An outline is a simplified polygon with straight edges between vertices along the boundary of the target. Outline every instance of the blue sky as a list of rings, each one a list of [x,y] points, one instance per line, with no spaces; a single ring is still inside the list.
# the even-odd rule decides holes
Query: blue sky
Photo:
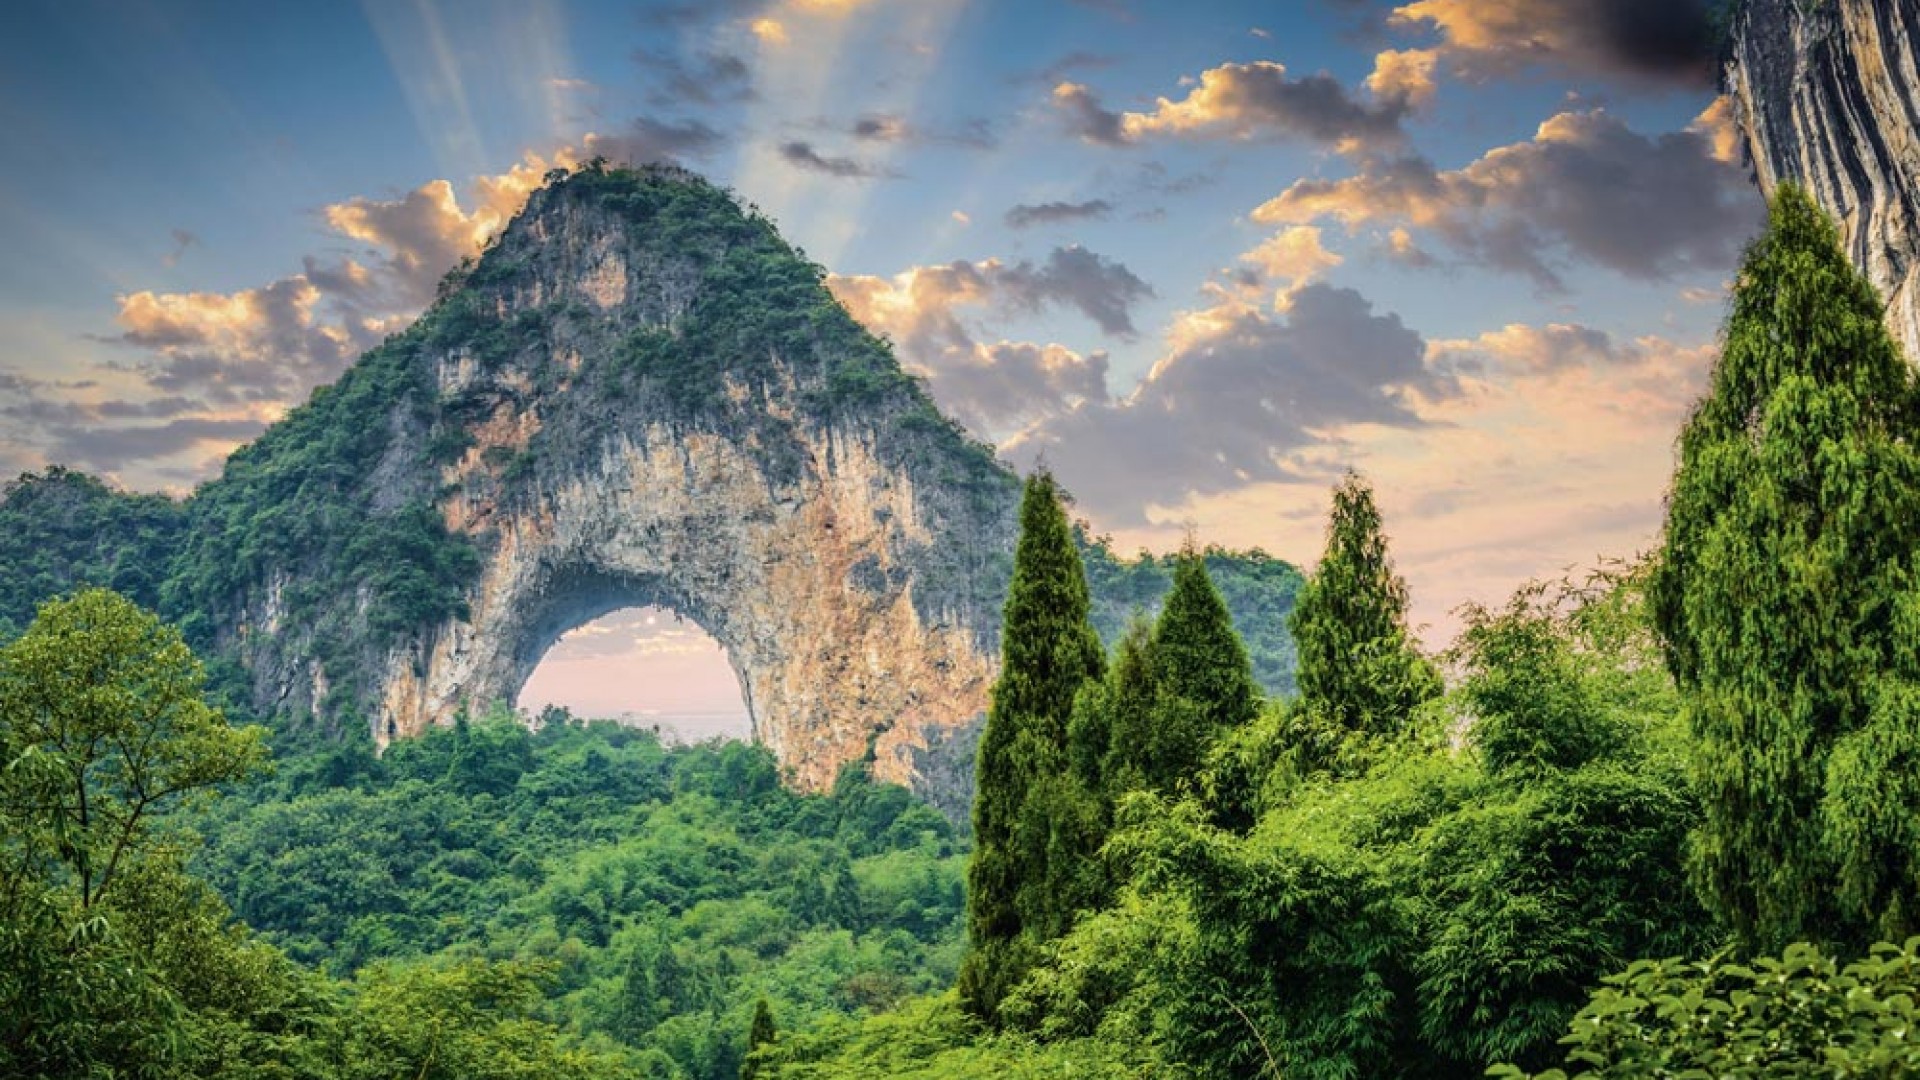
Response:
[[[1079,497],[1078,511],[1125,546],[1171,547],[1188,533],[1309,563],[1318,555],[1328,486],[1349,465],[1373,477],[1429,640],[1445,639],[1461,601],[1495,602],[1527,578],[1644,548],[1655,530],[1678,423],[1710,364],[1728,276],[1762,214],[1724,104],[1717,104],[1703,10],[1685,0],[1301,0],[1284,3],[1124,0],[712,0],[706,3],[432,0],[303,3],[16,1],[0,12],[0,343],[0,469],[74,463],[133,487],[184,491],[217,470],[220,457],[420,309],[440,273],[502,222],[546,168],[594,155],[673,158],[736,188],[822,264],[853,312],[893,338],[942,403],[1021,466],[1043,455]]]

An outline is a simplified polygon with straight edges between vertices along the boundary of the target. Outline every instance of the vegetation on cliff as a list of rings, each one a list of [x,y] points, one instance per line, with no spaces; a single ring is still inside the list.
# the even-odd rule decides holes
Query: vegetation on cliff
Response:
[[[621,437],[664,423],[680,438],[717,433],[750,455],[773,486],[820,467],[801,429],[871,433],[879,464],[911,481],[919,523],[941,539],[895,553],[913,580],[911,595],[928,626],[959,621],[990,646],[1009,574],[1016,478],[933,406],[923,387],[824,287],[825,271],[783,240],[769,220],[725,190],[672,167],[620,168],[597,162],[554,176],[480,257],[448,276],[433,307],[227,461],[221,475],[178,504],[156,496],[126,496],[64,469],[20,479],[0,503],[7,529],[0,548],[0,631],[25,624],[38,601],[84,584],[111,585],[180,625],[232,705],[263,715],[284,710],[295,723],[318,714],[332,731],[368,726],[396,647],[461,614],[499,538],[476,508],[529,507],[591,472]],[[1267,685],[1284,690],[1291,668],[1283,625],[1292,568],[1264,557],[1212,553],[1245,620]],[[1153,607],[1164,593],[1170,567],[1162,560],[1123,562],[1101,554],[1103,628],[1113,632],[1137,606]],[[622,278],[585,284],[584,264],[621,268]]]

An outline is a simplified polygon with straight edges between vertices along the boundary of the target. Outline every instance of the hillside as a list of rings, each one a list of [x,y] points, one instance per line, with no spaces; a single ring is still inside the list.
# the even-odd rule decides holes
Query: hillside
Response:
[[[882,342],[856,323],[823,286],[824,273],[727,192],[679,169],[594,166],[550,179],[479,259],[449,275],[433,308],[232,458],[182,506],[111,494],[70,476],[15,485],[4,510],[30,524],[0,542],[34,570],[0,598],[15,612],[76,583],[126,584],[182,625],[250,715],[369,731],[380,744],[512,698],[559,634],[617,608],[658,604],[693,620],[722,644],[740,677],[756,734],[805,788],[825,790],[844,763],[874,755],[879,776],[926,792],[959,817],[967,803],[969,751],[997,659],[997,635],[1010,558],[1015,477],[940,412]],[[1290,689],[1291,655],[1283,627],[1299,575],[1266,555],[1210,554],[1269,689]],[[1136,607],[1151,610],[1170,579],[1165,560],[1119,561],[1095,548],[1093,575],[1109,640]],[[37,515],[65,513],[38,492],[83,486],[106,545],[49,559]],[[117,551],[142,550],[148,582],[133,582]]]

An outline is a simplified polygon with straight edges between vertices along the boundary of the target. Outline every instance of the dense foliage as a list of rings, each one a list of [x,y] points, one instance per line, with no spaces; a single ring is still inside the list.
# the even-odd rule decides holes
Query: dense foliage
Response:
[[[1299,655],[1298,682],[1303,713],[1334,732],[1392,736],[1403,725],[1413,709],[1440,691],[1440,679],[1416,646],[1406,622],[1407,590],[1391,563],[1371,489],[1361,477],[1350,473],[1335,490],[1325,551],[1289,620]]]
[[[1910,939],[1904,948],[1878,944],[1868,957],[1844,965],[1807,944],[1790,945],[1781,956],[1761,956],[1743,965],[1720,955],[1706,961],[1642,960],[1608,980],[1576,1018],[1566,1039],[1568,1067],[1539,1073],[1539,1080],[1621,1080],[1709,1077],[1731,1080],[1787,1080],[1815,1076],[1863,1080],[1892,1080],[1920,1073],[1920,1040],[1913,1035],[1920,1011],[1920,939]],[[1523,1071],[1507,1066],[1495,1075],[1521,1080]]]
[[[1002,1035],[951,1029],[892,1066],[950,1060],[1018,1073],[1066,1052],[1094,1076],[1453,1077],[1546,1068],[1563,1059],[1590,1076],[1897,1076],[1914,1068],[1913,951],[1884,946],[1850,966],[1801,944],[1742,965],[1721,950],[1809,935],[1851,948],[1908,926],[1916,860],[1911,672],[1915,504],[1913,378],[1888,344],[1877,303],[1804,195],[1786,192],[1737,287],[1724,358],[1685,435],[1662,558],[1575,588],[1528,587],[1502,609],[1468,608],[1447,692],[1404,629],[1405,590],[1393,573],[1371,493],[1354,477],[1337,490],[1327,552],[1295,612],[1302,694],[1219,738],[1197,791],[1117,793],[1102,860],[1117,890],[1048,945],[1001,1003]],[[1124,637],[1107,682],[1083,692],[1074,730],[1119,742],[1111,702],[1153,698],[1161,641],[1143,624]],[[795,1040],[779,1076],[870,1076],[888,1021],[874,1020],[829,1046]],[[923,1005],[931,1031],[942,1004]]]
[[[738,743],[667,747],[653,733],[604,723],[581,724],[556,711],[535,733],[504,712],[398,744],[377,760],[364,745],[292,749],[276,776],[236,793],[196,821],[207,842],[195,865],[252,927],[295,959],[342,976],[397,962],[490,960],[555,965],[539,994],[540,1006],[576,1037],[621,1043],[662,1075],[733,1080],[741,1068],[756,1003],[762,996],[787,1026],[875,1009],[950,984],[958,965],[964,853],[949,822],[901,788],[873,784],[851,767],[830,796],[804,796],[784,788],[768,751]]]
[[[182,869],[184,834],[162,815],[253,769],[261,759],[261,731],[231,728],[200,696],[203,672],[176,632],[116,594],[97,589],[47,604],[23,635],[0,652],[0,1072],[12,1077],[266,1078],[357,1080],[384,1077],[586,1077],[617,1063],[609,1056],[563,1048],[556,1031],[530,1014],[540,969],[478,962],[448,968],[376,969],[349,987],[332,984],[300,969],[232,921],[220,899]]]
[[[1920,804],[1920,611],[1914,522],[1920,519],[1920,390],[1882,322],[1883,308],[1871,285],[1846,260],[1833,225],[1803,192],[1789,186],[1776,199],[1768,232],[1751,248],[1736,282],[1723,351],[1709,389],[1684,429],[1653,597],[1672,672],[1686,692],[1698,777],[1709,813],[1694,860],[1704,894],[1744,941],[1767,949],[1809,938],[1858,949],[1878,937],[1898,939],[1919,931],[1920,835],[1914,824]]]
[[[283,767],[208,808],[175,809],[168,804],[249,773],[261,759],[260,731],[231,729],[200,697],[200,671],[177,634],[115,595],[100,590],[49,606],[30,630],[0,653],[0,904],[0,1072],[60,1076],[108,1065],[126,1075],[203,1076],[286,1058],[290,1077],[675,1075],[731,1080],[741,1069],[758,1001],[801,1024],[878,1009],[951,983],[959,960],[963,852],[948,821],[901,789],[875,785],[851,768],[831,796],[801,796],[783,788],[767,751],[738,744],[667,748],[651,733],[550,715],[536,733],[505,713],[428,735],[375,760],[366,744],[287,747]],[[238,927],[212,889],[185,870],[189,823],[206,837],[193,866],[260,934]],[[333,983],[294,961],[353,982]]]
[[[1661,556],[1462,611],[1464,631],[1443,657],[1418,651],[1370,489],[1355,476],[1336,489],[1326,555],[1300,597],[1300,697],[1263,700],[1207,554],[1173,556],[1156,615],[1139,607],[1106,653],[1088,580],[1117,572],[1076,539],[1050,477],[1029,480],[1007,606],[1003,664],[980,754],[974,849],[926,805],[851,768],[825,796],[787,791],[766,751],[735,744],[669,748],[650,733],[549,714],[532,724],[499,710],[388,750],[281,732],[280,767],[207,807],[199,797],[256,769],[261,735],[232,728],[203,698],[203,673],[175,630],[104,590],[50,604],[0,656],[0,1071],[27,1076],[374,1078],[396,1077],[930,1078],[1451,1078],[1907,1076],[1920,1068],[1920,945],[1867,945],[1911,923],[1916,869],[1915,552],[1914,384],[1879,328],[1877,307],[1804,197],[1788,191],[1747,261],[1711,393],[1688,423]],[[43,574],[96,574],[101,566],[72,545]],[[41,484],[90,506],[100,493],[59,474]],[[111,537],[165,532],[161,507]]]
[[[94,477],[56,466],[42,474],[24,473],[0,491],[0,639],[12,638],[32,620],[41,601],[86,585],[110,588],[149,609],[157,607],[170,560],[183,535],[185,517],[181,505],[162,495],[135,495],[118,492]]]

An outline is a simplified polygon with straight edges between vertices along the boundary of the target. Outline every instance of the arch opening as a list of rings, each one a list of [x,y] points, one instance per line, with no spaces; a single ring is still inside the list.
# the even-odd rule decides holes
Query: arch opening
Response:
[[[751,714],[742,691],[742,682],[724,647],[698,624],[665,606],[642,605],[617,608],[558,631],[534,662],[517,695],[514,705],[523,713],[536,716],[547,706],[561,706],[580,718],[608,719],[639,727],[657,728],[670,741],[691,742],[717,738],[750,741],[753,737]]]

